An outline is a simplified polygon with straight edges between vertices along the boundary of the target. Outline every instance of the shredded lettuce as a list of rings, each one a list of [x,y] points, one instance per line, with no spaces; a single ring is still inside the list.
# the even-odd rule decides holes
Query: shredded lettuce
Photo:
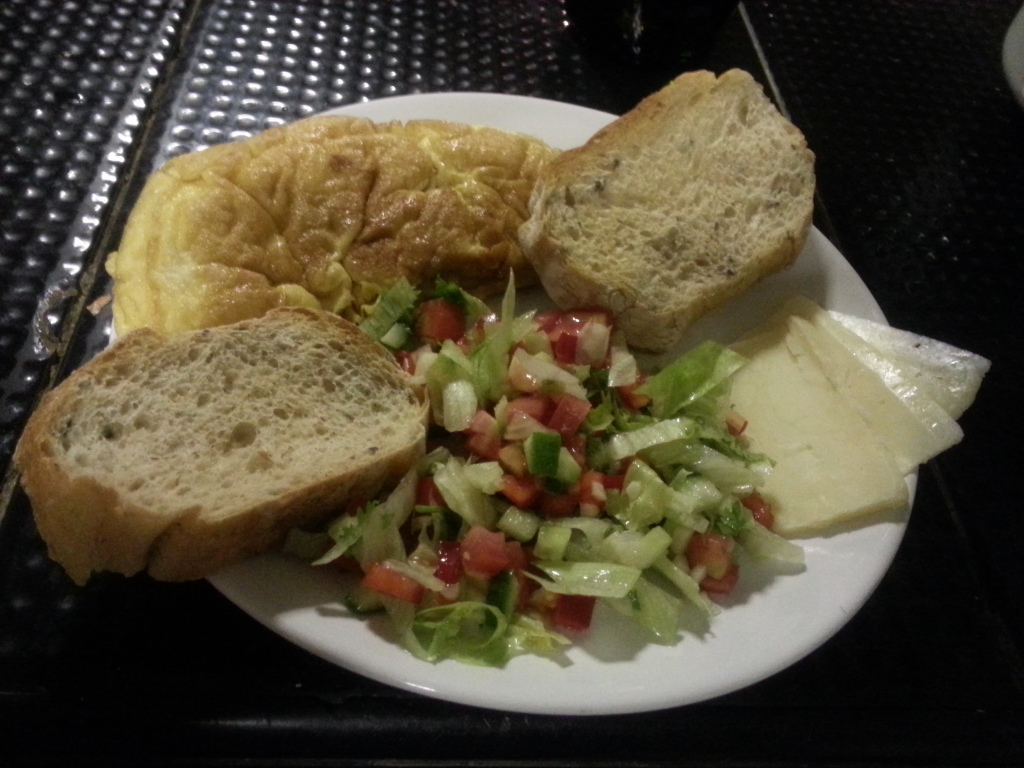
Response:
[[[446,504],[470,525],[478,525],[493,529],[498,519],[498,512],[491,496],[474,481],[473,470],[468,470],[464,462],[454,457],[434,472],[433,478]]]
[[[678,640],[681,612],[681,605],[678,599],[657,585],[645,575],[641,575],[634,588],[625,597],[605,601],[615,609],[631,618],[648,631],[655,642],[666,645],[674,644]]]
[[[641,426],[634,430],[613,435],[607,442],[606,447],[608,458],[614,461],[638,454],[654,446],[690,440],[697,435],[698,427],[695,421],[686,417],[679,417]]]
[[[744,358],[726,347],[711,341],[706,341],[647,379],[638,391],[651,398],[651,409],[654,416],[660,419],[670,418],[678,414],[686,407],[703,398],[716,393],[722,385],[726,384],[730,376],[744,364]]]
[[[379,341],[392,331],[393,326],[403,321],[407,328],[411,323],[411,317],[419,295],[415,288],[411,286],[405,278],[401,278],[379,296],[367,316],[360,324],[360,328],[371,337]]]
[[[433,663],[446,659],[453,659],[467,664],[502,667],[514,656],[526,653],[551,655],[569,643],[566,638],[545,628],[541,621],[525,616],[518,616],[511,621],[496,607],[480,601],[461,601],[449,605],[437,606],[418,611],[403,639],[404,645],[417,657]]]
[[[531,575],[539,583],[551,592],[559,594],[581,595],[599,597],[623,597],[634,587],[641,574],[641,569],[616,563],[598,562],[577,562],[546,560],[534,562],[535,567],[546,573],[547,578]]]
[[[468,664],[502,666],[519,653],[555,655],[570,642],[541,619],[567,596],[586,596],[632,618],[655,643],[677,643],[684,613],[692,612],[704,622],[718,610],[701,587],[704,565],[689,566],[688,546],[698,534],[713,532],[733,538],[751,559],[792,571],[803,567],[803,550],[758,524],[740,500],[763,484],[773,465],[769,458],[750,450],[726,425],[730,376],[746,362],[741,356],[712,341],[702,344],[644,380],[620,333],[589,320],[569,349],[583,365],[564,365],[565,347],[533,313],[515,315],[516,287],[511,279],[497,312],[452,283],[439,279],[427,298],[444,298],[466,311],[468,338],[414,349],[415,374],[426,385],[434,424],[445,437],[388,495],[338,517],[321,533],[291,532],[288,548],[318,565],[351,556],[365,569],[383,561],[391,571],[422,586],[427,596],[416,605],[359,586],[346,601],[359,614],[384,611],[408,651],[431,663],[450,658]],[[393,348],[413,348],[418,292],[403,280],[381,294],[362,328]],[[501,533],[496,543],[486,537],[472,542],[529,555],[530,567],[502,565],[490,579],[476,572],[456,582],[443,570],[462,555],[455,545],[476,526]],[[583,424],[570,430],[533,410],[509,406],[523,394],[551,407],[564,392],[591,403]],[[479,435],[501,441],[495,455],[481,450],[458,456],[461,445]],[[431,477],[441,498],[416,506],[418,482]],[[574,512],[543,504],[571,490]],[[524,497],[516,482],[532,483],[541,503]],[[643,381],[634,391],[650,399],[647,406],[622,389]]]

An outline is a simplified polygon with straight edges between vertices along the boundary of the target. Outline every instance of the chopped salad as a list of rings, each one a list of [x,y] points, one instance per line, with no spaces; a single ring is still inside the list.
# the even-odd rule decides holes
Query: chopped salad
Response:
[[[403,281],[382,294],[362,328],[392,350],[402,367],[424,382],[429,394],[431,423],[426,456],[386,497],[354,504],[321,532],[293,531],[285,548],[308,557],[318,567],[340,567],[357,573],[358,582],[345,601],[358,615],[385,613],[405,648],[431,663],[445,659],[500,667],[519,653],[555,654],[589,628],[598,602],[631,617],[652,642],[672,645],[679,640],[681,617],[690,610],[709,618],[717,609],[715,600],[736,588],[742,550],[750,558],[800,566],[803,550],[772,532],[772,507],[757,491],[773,462],[744,445],[744,419],[728,407],[729,378],[745,361],[726,347],[707,341],[653,374],[643,373],[606,310],[516,313],[514,282],[510,282],[498,313],[453,284],[439,281],[433,293],[423,296]]]

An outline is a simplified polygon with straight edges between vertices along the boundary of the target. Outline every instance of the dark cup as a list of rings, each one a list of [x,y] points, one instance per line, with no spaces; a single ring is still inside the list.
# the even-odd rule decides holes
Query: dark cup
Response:
[[[737,0],[565,0],[566,17],[570,28],[591,56],[606,59],[607,63],[620,62],[647,68],[673,67],[678,71],[698,65],[712,46],[717,35],[737,4]]]

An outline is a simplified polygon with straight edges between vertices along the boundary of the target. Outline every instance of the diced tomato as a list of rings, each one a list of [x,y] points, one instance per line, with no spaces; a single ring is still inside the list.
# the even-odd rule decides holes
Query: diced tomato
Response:
[[[469,432],[484,433],[492,432],[497,434],[499,430],[496,418],[491,413],[484,409],[478,409],[473,418],[468,429]]]
[[[567,331],[577,331],[588,323],[594,323],[611,326],[613,321],[612,313],[608,310],[599,308],[592,308],[588,309],[582,309],[564,310],[556,320],[550,332]]]
[[[599,323],[608,326],[612,326],[614,321],[613,313],[608,309],[597,307],[568,310],[563,312],[563,317],[575,325],[581,326],[589,322]]]
[[[599,509],[603,509],[607,497],[606,493],[605,478],[604,474],[593,470],[589,470],[583,473],[579,481],[580,494],[579,498],[581,504],[590,504],[595,506]]]
[[[449,541],[438,544],[438,563],[435,569],[434,575],[445,584],[449,586],[456,584],[460,581],[463,573],[462,548],[460,543],[455,541]]]
[[[601,365],[606,362],[612,317],[609,311],[601,309],[586,310],[555,311],[542,313],[535,318],[552,343],[552,352],[557,362],[563,365],[579,364],[588,365]]]
[[[687,544],[686,553],[687,560],[691,569],[703,567],[707,575],[714,579],[723,579],[733,565],[733,556],[734,542],[731,538],[716,532],[710,531],[702,533],[697,533],[692,536]]]
[[[593,319],[588,321],[579,329],[575,362],[578,364],[601,368],[606,368],[609,363],[611,328],[605,323]]]
[[[433,478],[431,477],[422,477],[417,480],[415,495],[415,505],[427,507],[441,507],[445,506],[444,500]]]
[[[624,486],[624,475],[620,474],[615,475],[605,474],[602,479],[602,481],[606,491],[621,491]]]
[[[598,517],[605,507],[607,498],[602,473],[591,470],[585,470],[579,481],[579,506],[580,514],[585,517]]]
[[[488,318],[480,318],[472,327],[467,329],[464,335],[459,339],[457,343],[460,348],[467,352],[482,342],[485,337],[485,320]]]
[[[532,433],[539,430],[549,430],[545,423],[555,407],[551,398],[541,395],[531,394],[519,396],[509,400],[505,408],[505,439],[519,441],[525,440]]]
[[[522,413],[537,421],[544,423],[546,422],[554,407],[552,400],[546,396],[538,395],[522,395],[509,400],[506,407],[506,417],[508,421],[517,413]]]
[[[466,572],[478,576],[491,577],[511,567],[512,561],[504,535],[500,532],[492,532],[481,526],[472,526],[462,542],[462,560]]]
[[[569,452],[572,457],[582,469],[587,469],[588,465],[587,459],[586,436],[582,434],[579,433],[563,437],[562,444]]]
[[[638,379],[634,384],[617,387],[616,390],[622,403],[628,408],[632,410],[638,410],[644,407],[650,403],[650,397],[637,391],[642,386],[647,378],[641,374]]]
[[[522,477],[527,474],[527,467],[524,449],[520,443],[509,443],[504,445],[499,449],[497,459],[505,471],[517,477]]]
[[[753,492],[740,501],[751,513],[755,521],[770,530],[774,528],[774,516],[771,504],[766,500],[757,492]]]
[[[498,451],[501,445],[500,440],[492,438],[487,435],[481,434],[473,434],[468,437],[466,444],[467,450],[473,455],[488,461],[493,461],[498,459]]]
[[[538,431],[553,432],[551,429],[541,422],[522,411],[513,411],[507,418],[504,436],[506,440],[523,442],[533,433]]]
[[[400,350],[394,353],[396,361],[403,371],[409,374],[414,374],[416,366],[416,361],[411,352]]]
[[[467,442],[467,448],[473,454],[487,460],[497,460],[499,451],[501,447],[501,438],[500,429],[495,417],[486,410],[480,409],[475,415],[466,433],[468,437]]]
[[[535,479],[531,477],[520,477],[506,473],[502,479],[501,493],[513,504],[521,509],[525,509],[535,506],[540,496],[540,489]]]
[[[563,438],[576,435],[592,409],[591,405],[587,400],[568,394],[561,394],[554,398],[554,407],[544,423],[561,434]]]
[[[418,335],[423,339],[438,343],[447,340],[455,341],[463,337],[466,331],[466,318],[463,310],[448,300],[441,298],[424,301],[417,310],[416,329]]]
[[[556,629],[573,632],[582,632],[589,629],[596,603],[596,597],[578,595],[558,595],[555,602],[551,615],[552,624]]]
[[[610,310],[599,308],[583,308],[570,310],[551,310],[539,313],[534,318],[539,327],[552,338],[562,332],[572,332],[576,331],[588,322],[597,322],[610,327],[613,323],[613,315]]]
[[[420,603],[426,589],[412,578],[389,567],[384,563],[374,563],[368,569],[361,582],[362,586],[388,596],[416,605]]]
[[[735,437],[742,435],[746,428],[748,422],[744,417],[735,411],[729,410],[725,416],[726,427],[731,435]]]
[[[553,493],[545,491],[541,493],[538,502],[538,509],[545,518],[556,518],[572,516],[576,511],[579,504],[578,493],[571,491],[567,493]]]
[[[552,351],[556,361],[562,365],[573,365],[576,361],[578,341],[578,335],[565,331],[561,331],[552,340]]]
[[[730,594],[734,591],[738,580],[739,570],[734,563],[721,578],[716,578],[708,576],[701,580],[700,586],[707,594],[722,596]]]
[[[550,335],[551,332],[555,327],[562,315],[561,310],[550,310],[536,314],[534,320],[542,331]]]
[[[521,542],[513,540],[506,540],[505,544],[506,550],[510,563],[509,569],[516,571],[523,571],[528,567],[529,561],[528,556]]]

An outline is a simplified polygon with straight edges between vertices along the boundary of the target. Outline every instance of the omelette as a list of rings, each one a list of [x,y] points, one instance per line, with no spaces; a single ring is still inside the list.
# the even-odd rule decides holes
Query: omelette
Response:
[[[318,116],[240,140],[173,158],[148,178],[128,219],[118,248],[105,264],[113,280],[113,323],[118,336],[144,326],[168,334],[225,324],[262,315],[274,307],[295,306],[326,310],[357,320],[379,292],[402,277],[418,287],[431,286],[438,277],[453,281],[483,298],[503,289],[512,269],[520,286],[537,282],[519,246],[516,231],[528,215],[528,202],[536,177],[556,152],[538,139],[495,129],[432,120],[380,123],[354,117]]]

